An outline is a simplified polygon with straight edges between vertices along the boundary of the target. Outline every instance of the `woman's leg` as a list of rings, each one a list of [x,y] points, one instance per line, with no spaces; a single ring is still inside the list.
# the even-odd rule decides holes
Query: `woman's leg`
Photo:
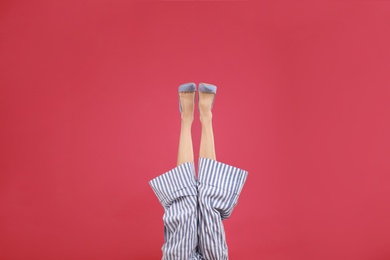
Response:
[[[181,127],[178,152],[177,165],[187,162],[194,162],[193,144],[192,143],[191,129],[194,116],[193,117],[194,111],[194,102],[195,92],[182,92],[178,95],[180,95],[180,100],[182,108],[181,119]]]
[[[163,218],[164,224],[164,245],[162,246],[163,260],[192,259],[198,259],[197,244],[198,246],[197,229],[197,186],[194,162],[191,133],[191,127],[193,119],[194,103],[194,97],[195,93],[180,93],[180,97],[182,109],[181,119],[182,117],[177,163],[176,167],[150,181],[151,186],[164,208],[164,214]]]
[[[215,151],[214,138],[212,123],[212,112],[211,107],[213,100],[215,94],[211,93],[207,93],[199,92],[199,103],[200,119],[202,126],[199,157],[204,158],[213,159],[211,160],[216,160],[216,155]]]
[[[199,247],[200,252],[205,259],[210,260],[223,260],[228,259],[228,248],[226,242],[225,233],[222,221],[230,216],[233,209],[237,203],[238,197],[246,179],[247,172],[238,168],[216,161],[216,157],[212,124],[212,113],[211,111],[214,93],[203,93],[199,92],[199,102],[200,118],[202,125],[199,165],[198,202],[198,216],[199,220],[198,225]]]

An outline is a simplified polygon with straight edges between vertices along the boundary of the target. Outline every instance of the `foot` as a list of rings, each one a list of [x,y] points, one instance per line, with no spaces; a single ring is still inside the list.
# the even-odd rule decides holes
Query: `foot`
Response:
[[[182,110],[181,115],[182,120],[193,122],[194,107],[194,103],[195,93],[197,92],[181,92],[179,93]]]
[[[200,119],[201,121],[206,120],[211,120],[212,118],[212,114],[211,109],[212,111],[212,105],[215,93],[199,92],[199,103]]]

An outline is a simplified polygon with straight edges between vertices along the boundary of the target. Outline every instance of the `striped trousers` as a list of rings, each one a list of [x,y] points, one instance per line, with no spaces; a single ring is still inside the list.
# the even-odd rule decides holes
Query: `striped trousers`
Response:
[[[229,218],[238,201],[239,196],[247,177],[248,172],[233,166],[218,161],[205,158],[199,158],[198,166],[198,180],[196,177],[194,163],[190,162],[184,163],[153,179],[149,183],[164,209],[164,243],[162,247],[163,256],[162,260],[191,260],[195,259],[212,260],[223,260],[228,259],[228,248],[226,242],[225,233],[222,220]]]

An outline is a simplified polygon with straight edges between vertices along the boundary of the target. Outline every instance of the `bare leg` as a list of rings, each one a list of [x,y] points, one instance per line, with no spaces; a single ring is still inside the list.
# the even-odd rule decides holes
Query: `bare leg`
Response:
[[[238,168],[217,161],[216,158],[212,122],[212,103],[215,94],[199,92],[199,102],[200,118],[202,125],[198,178],[198,241],[199,251],[202,255],[203,259],[212,260],[228,260],[228,249],[226,241],[224,226],[222,220],[229,218],[238,200],[238,197],[246,178],[247,172]]]
[[[214,96],[214,93],[207,93],[199,92],[199,103],[200,119],[202,126],[201,138],[200,147],[200,151],[199,156],[202,158],[206,158],[216,160],[216,155],[215,150],[213,130],[212,123],[212,115],[211,108]]]
[[[194,104],[195,92],[181,92],[180,97],[182,111],[181,118],[181,128],[178,153],[177,166],[169,171],[157,177],[150,181],[151,186],[164,208],[164,214],[163,218],[164,224],[164,243],[162,247],[162,251],[163,255],[162,260],[182,259],[200,259],[198,251],[197,197],[197,185],[191,134],[191,128],[193,120]]]
[[[194,162],[193,143],[192,145],[191,129],[194,116],[193,117],[194,109],[194,100],[195,92],[182,92],[178,95],[180,95],[180,99],[182,108],[181,121],[181,127],[179,143],[177,163],[177,166],[184,163],[189,162]]]

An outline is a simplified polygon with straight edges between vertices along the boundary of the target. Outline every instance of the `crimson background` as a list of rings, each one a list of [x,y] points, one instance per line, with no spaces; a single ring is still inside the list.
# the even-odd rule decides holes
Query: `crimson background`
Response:
[[[180,125],[176,87],[185,82],[208,82],[219,86],[213,110],[215,138],[218,160],[249,170],[248,179],[233,215],[225,224],[231,259],[303,260],[355,259],[380,260],[390,259],[389,121],[390,75],[390,3],[386,1],[344,1],[200,2],[64,1],[0,1],[0,141],[0,259],[57,259],[160,259],[163,240],[162,208],[148,184],[149,180],[175,166]],[[193,128],[194,149],[197,158],[200,138],[200,124],[196,119]]]

